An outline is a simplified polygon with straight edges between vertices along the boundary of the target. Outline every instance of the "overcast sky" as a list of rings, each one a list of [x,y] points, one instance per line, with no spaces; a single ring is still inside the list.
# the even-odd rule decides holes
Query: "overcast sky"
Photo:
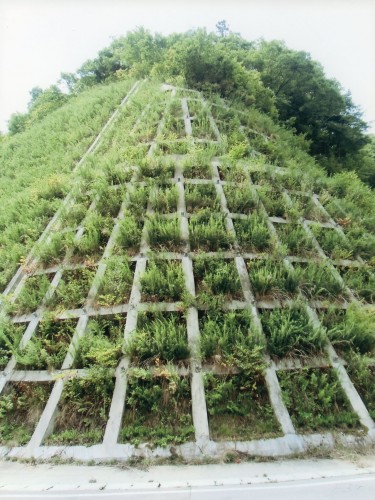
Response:
[[[113,38],[139,26],[165,34],[184,31],[197,27],[205,27],[210,31],[214,31],[216,22],[225,18],[231,29],[250,41],[259,38],[284,40],[290,48],[310,52],[313,58],[323,64],[327,76],[336,78],[346,90],[350,90],[355,103],[361,106],[366,121],[373,121],[371,130],[375,133],[375,0],[99,0],[0,0],[0,130],[6,130],[6,123],[12,113],[17,111],[24,112],[30,97],[29,92],[33,86],[47,87],[58,80],[61,72],[74,72],[85,60],[95,57],[98,51],[108,45]]]

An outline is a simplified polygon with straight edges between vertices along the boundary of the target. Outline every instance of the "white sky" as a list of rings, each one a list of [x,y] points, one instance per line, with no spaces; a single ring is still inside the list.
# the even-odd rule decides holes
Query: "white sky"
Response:
[[[165,34],[184,31],[197,27],[205,27],[210,31],[214,31],[216,22],[225,18],[231,29],[250,41],[259,38],[284,40],[290,48],[310,52],[313,58],[323,64],[328,77],[335,77],[346,90],[350,90],[355,103],[361,106],[366,121],[373,121],[371,131],[375,134],[375,2],[371,0],[113,0],[0,0],[0,130],[5,131],[7,121],[12,113],[17,111],[24,112],[30,97],[29,92],[33,86],[47,87],[58,80],[61,72],[74,72],[85,60],[95,57],[98,51],[108,45],[113,37],[119,36],[139,26]]]

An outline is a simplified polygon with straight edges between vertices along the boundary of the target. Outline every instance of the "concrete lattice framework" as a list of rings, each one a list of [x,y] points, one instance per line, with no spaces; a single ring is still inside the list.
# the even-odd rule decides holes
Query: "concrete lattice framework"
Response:
[[[186,312],[186,325],[191,357],[189,367],[177,367],[179,375],[190,375],[192,412],[196,441],[173,447],[173,453],[188,459],[208,456],[219,456],[226,451],[235,449],[241,452],[266,456],[286,455],[304,451],[317,446],[333,447],[337,441],[347,446],[373,443],[375,438],[375,425],[346,371],[344,363],[331,344],[327,344],[325,357],[306,360],[286,359],[275,362],[266,355],[265,381],[273,410],[283,434],[280,438],[237,442],[215,442],[210,439],[203,376],[205,372],[225,373],[225,368],[202,363],[199,354],[199,320],[197,307],[191,305]],[[47,458],[57,455],[81,460],[126,459],[136,456],[167,457],[173,454],[169,448],[151,448],[144,444],[137,446],[117,443],[124,411],[127,387],[127,370],[131,362],[125,355],[113,374],[116,381],[103,442],[90,446],[45,446],[43,442],[53,429],[54,420],[66,380],[73,377],[85,377],[86,369],[73,369],[76,347],[85,332],[89,318],[117,314],[126,314],[124,338],[129,339],[137,326],[139,311],[180,311],[181,303],[146,303],[141,301],[140,279],[146,269],[150,249],[146,224],[143,228],[139,253],[128,258],[135,264],[134,278],[129,302],[111,307],[98,307],[95,303],[101,281],[106,273],[107,261],[113,250],[128,201],[126,194],[104,251],[96,266],[96,273],[83,308],[58,312],[56,319],[77,319],[77,325],[61,369],[55,372],[41,371],[24,371],[17,369],[17,361],[13,356],[4,370],[0,373],[0,394],[7,383],[23,381],[35,384],[48,381],[53,383],[53,389],[29,443],[25,447],[0,448],[0,456]],[[368,431],[365,437],[341,434],[298,434],[282,398],[277,371],[294,369],[302,367],[332,367],[336,369],[339,381],[354,411]],[[185,179],[183,173],[183,155],[174,155],[175,168],[174,177],[162,182],[178,186],[178,211],[183,247],[181,252],[160,252],[156,258],[181,261],[187,290],[194,298],[196,291],[193,263],[197,255],[190,250],[189,233],[189,216],[185,202],[185,187],[190,184],[205,184],[214,185],[226,223],[226,230],[235,237],[232,250],[208,253],[207,257],[233,260],[241,283],[243,299],[225,304],[225,308],[233,310],[247,309],[251,314],[255,325],[262,329],[259,310],[278,308],[282,306],[278,300],[257,301],[252,290],[245,261],[260,258],[261,254],[240,252],[233,220],[246,216],[229,212],[224,187],[237,184],[221,179],[220,162],[212,157],[210,179]],[[54,275],[43,302],[34,313],[13,317],[13,322],[27,325],[20,346],[25,346],[35,333],[46,308],[47,301],[54,295],[65,270],[83,268],[89,264],[71,264],[69,251],[61,265],[45,268],[38,267],[38,260],[32,250],[26,265],[19,269],[3,294],[16,301],[32,269],[34,274]],[[187,139],[194,143],[205,142],[193,135],[193,118],[189,111],[189,101],[197,101],[206,106],[204,99],[197,93],[180,90],[178,96]],[[142,86],[142,82],[137,82],[132,88],[77,166],[76,171],[84,164],[87,156],[98,148],[108,128],[116,126],[116,118],[120,108],[125,107]],[[283,218],[269,216],[258,194],[256,185],[251,179],[251,169],[245,167],[247,182],[259,204],[259,209],[265,216],[270,234],[278,241],[277,226],[289,223]],[[308,220],[300,219],[299,223],[313,243],[318,256],[317,261],[326,262],[339,282],[343,282],[331,259],[325,254],[311,230]],[[52,232],[58,225],[63,208],[68,210],[74,202],[74,194],[70,193],[65,199],[62,207],[48,225],[39,242],[48,241]],[[332,229],[345,237],[341,227],[332,219],[320,202],[318,195],[310,193],[311,200],[325,216],[327,222],[318,222],[323,227]],[[169,104],[168,98],[165,112],[159,123],[155,137],[149,144],[148,156],[152,156],[162,136]],[[305,300],[306,311],[315,324],[320,324],[316,310],[327,306],[322,302]],[[209,112],[211,131],[215,139],[207,142],[221,144],[220,130]],[[148,182],[140,181],[137,167],[130,181],[126,185],[128,192],[136,186],[145,186]],[[282,260],[286,269],[291,268],[295,263],[308,262],[306,258],[286,257]],[[176,100],[176,89],[165,85],[162,90]],[[79,226],[75,236],[77,242],[82,236],[85,228]],[[272,176],[283,176],[284,169],[275,167]],[[355,294],[346,287],[346,296],[356,302]],[[291,203],[289,190],[283,190],[286,204]],[[352,266],[354,261],[339,261],[341,266]],[[149,201],[146,213],[153,214],[152,206]],[[347,308],[348,302],[344,301],[336,307]],[[95,209],[95,199],[87,210]],[[177,214],[169,214],[161,217],[172,217]]]

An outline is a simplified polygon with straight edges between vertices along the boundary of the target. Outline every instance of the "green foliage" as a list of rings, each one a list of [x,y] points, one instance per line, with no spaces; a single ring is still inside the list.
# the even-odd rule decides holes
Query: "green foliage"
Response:
[[[275,224],[275,228],[285,250],[288,255],[302,257],[311,257],[316,255],[316,251],[311,238],[306,233],[303,227],[300,225],[289,223],[287,224]]]
[[[345,354],[345,356],[348,362],[347,370],[350,377],[364,402],[370,414],[371,418],[375,419],[375,382],[374,361],[373,357],[364,356],[356,352],[350,351]]]
[[[72,309],[81,307],[85,302],[93,279],[95,274],[95,270],[88,268],[69,270],[64,272],[57,288],[51,300],[50,305],[55,308],[61,308]]]
[[[145,301],[153,300],[160,301],[176,301],[181,300],[185,291],[185,281],[181,262],[177,261],[151,260],[148,263],[147,268],[140,281],[143,295]]]
[[[54,321],[50,317],[45,317],[39,324],[36,333],[28,342],[24,348],[19,347],[15,350],[14,354],[16,358],[18,368],[23,369],[33,369],[31,370],[45,369],[52,370],[61,368],[70,342],[75,330],[76,322],[73,320]]]
[[[160,249],[170,250],[172,251],[179,248],[182,240],[181,237],[180,220],[177,216],[166,220],[157,214],[148,216],[146,223],[146,228],[148,232],[148,238],[151,247],[156,247]]]
[[[137,328],[125,346],[125,350],[126,354],[130,355],[133,361],[140,363],[146,363],[173,362],[184,361],[188,358],[190,353],[187,341],[186,325],[179,314],[163,314],[159,313],[154,315],[144,313],[138,317],[138,321]]]
[[[234,242],[234,236],[227,232],[225,224],[225,215],[218,213],[213,213],[209,210],[202,210],[191,216],[189,220],[189,225],[190,241],[192,250],[197,250],[216,251],[220,249],[229,249]]]
[[[212,360],[216,363],[240,367],[248,370],[251,368],[258,370],[262,370],[263,364],[262,356],[264,349],[264,342],[258,330],[254,325],[249,311],[216,312],[212,311],[203,316],[200,321],[200,349],[203,360]]]
[[[17,314],[22,314],[29,313],[35,311],[39,307],[41,302],[45,295],[50,285],[50,280],[48,275],[43,274],[41,275],[36,275],[28,277],[15,303],[14,307],[13,312]]]
[[[106,369],[101,369],[95,368],[95,370],[91,370],[86,377],[69,380],[65,383],[63,392],[55,422],[54,431],[47,439],[45,444],[50,445],[69,445],[98,444],[102,439],[104,432],[112,397],[114,386],[114,381],[109,375]]]
[[[198,258],[194,260],[194,274],[197,288],[198,300],[200,304],[209,304],[212,296],[222,301],[234,299],[241,299],[243,296],[239,276],[235,264],[233,260],[229,261],[214,259]]]
[[[338,279],[334,275],[329,264],[310,262],[304,267],[297,268],[300,276],[300,287],[305,296],[312,299],[327,298],[338,299],[344,295],[344,284],[340,283]]]
[[[327,329],[327,334],[333,345],[340,350],[354,349],[363,354],[375,350],[375,339],[374,312],[366,309],[353,302],[345,312],[333,309],[326,312],[323,317],[323,323]]]
[[[171,367],[166,366],[159,369],[155,375],[146,370],[138,369],[131,369],[129,375],[123,422],[120,434],[120,442],[130,443],[136,445],[147,442],[152,446],[165,446],[173,444],[180,444],[194,439],[194,429],[191,412],[191,397],[189,383],[187,377],[179,377]]]
[[[65,255],[67,247],[67,233],[62,233],[58,232],[56,233],[52,233],[50,237],[37,246],[36,254],[42,264],[46,267],[57,263],[62,260]],[[68,235],[72,238],[72,232]]]
[[[97,210],[91,210],[87,215],[83,223],[84,230],[83,234],[79,239],[74,241],[74,255],[81,257],[94,257],[104,249],[113,228],[113,218],[101,215]]]
[[[210,437],[215,440],[248,440],[267,437],[275,437],[281,432],[274,416],[268,397],[268,393],[260,370],[252,373],[246,372],[241,374],[228,376],[218,376],[207,372],[204,377],[206,398],[209,421]]]
[[[78,368],[98,367],[115,368],[122,355],[123,339],[123,333],[125,320],[122,316],[114,317],[105,317],[97,319],[91,319],[88,323],[85,335],[80,339],[74,365]]]
[[[343,236],[333,229],[329,229],[321,227],[317,225],[313,225],[312,228],[314,235],[317,239],[324,252],[325,252],[333,259],[349,259],[353,254],[353,250],[351,246],[348,241],[343,238]]]
[[[98,292],[98,304],[102,306],[108,306],[120,304],[127,302],[131,291],[133,280],[133,271],[127,257],[122,255],[112,255],[107,261],[106,271],[100,285]]]
[[[235,219],[234,224],[237,240],[243,251],[250,251],[263,252],[271,249],[271,237],[265,220],[263,216],[255,212],[249,215],[246,219]]]
[[[178,190],[176,185],[171,187],[159,187],[152,191],[151,196],[151,200],[152,209],[160,213],[171,213],[177,211],[178,195]]]
[[[10,322],[5,316],[1,315],[0,318],[0,368],[4,368],[7,364],[13,352],[17,348],[22,336],[23,332],[26,326],[22,324],[15,324]]]
[[[269,352],[272,356],[279,357],[302,355],[308,355],[323,349],[327,341],[324,328],[313,325],[302,306],[297,303],[286,309],[275,309],[270,312],[264,311],[261,317],[263,328],[267,338],[267,344]]]
[[[258,206],[258,200],[253,190],[249,187],[245,185],[225,185],[224,188],[228,208],[231,213],[236,213],[247,214],[249,213]]]
[[[35,384],[31,383],[19,382],[7,384],[0,398],[0,444],[8,446],[21,446],[26,444],[30,439],[50,394],[52,387],[50,383],[41,383]]]
[[[0,190],[3,207],[0,217],[0,290],[3,289],[15,270],[21,258],[25,256],[44,229],[49,219],[61,203],[61,190],[65,191],[69,184],[69,176],[74,165],[83,154],[103,126],[110,113],[130,87],[131,82],[127,81],[89,90],[76,97],[70,98],[68,103],[48,115],[23,133],[15,135],[0,143],[0,155],[2,167],[0,182]],[[57,173],[62,181],[59,190],[55,191]],[[63,247],[63,236],[59,234],[59,242],[55,241],[55,246]],[[55,250],[52,255],[61,255]],[[44,198],[49,191],[48,198]]]
[[[362,299],[370,303],[375,301],[375,275],[373,266],[364,265],[359,267],[353,267],[345,268],[340,271],[343,277],[346,284],[352,289],[359,299]]]
[[[258,191],[262,200],[266,210],[269,216],[274,217],[285,217],[287,213],[287,205],[282,193],[279,189],[271,186],[262,186],[258,188]]]
[[[279,379],[284,401],[290,413],[293,423],[297,429],[305,432],[310,431],[318,431],[335,428],[343,430],[359,429],[360,425],[358,417],[352,410],[340,385],[336,375],[333,369],[305,369],[300,371],[296,371],[278,372]]]
[[[135,217],[128,211],[126,211],[123,218],[119,224],[119,232],[118,237],[116,242],[119,246],[123,247],[128,250],[129,253],[134,253],[138,251],[140,246],[142,231],[142,227],[140,221]]]
[[[215,188],[213,184],[187,184],[185,188],[185,194],[186,210],[189,212],[196,212],[202,209],[210,209],[215,211],[219,211],[220,205],[219,198],[216,192]]]
[[[297,293],[300,283],[300,273],[296,270],[291,268],[287,268],[282,261],[274,261],[270,259],[265,260],[252,260],[247,262],[252,289],[255,294],[257,299],[264,297],[281,298],[287,298]]]

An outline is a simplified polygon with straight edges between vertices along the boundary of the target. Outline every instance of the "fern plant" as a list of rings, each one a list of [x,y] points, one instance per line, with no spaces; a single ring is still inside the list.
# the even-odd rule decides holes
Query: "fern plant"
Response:
[[[176,301],[181,300],[185,291],[185,281],[181,263],[176,261],[156,260],[152,260],[148,262],[147,268],[140,281],[144,300],[149,301]]]

